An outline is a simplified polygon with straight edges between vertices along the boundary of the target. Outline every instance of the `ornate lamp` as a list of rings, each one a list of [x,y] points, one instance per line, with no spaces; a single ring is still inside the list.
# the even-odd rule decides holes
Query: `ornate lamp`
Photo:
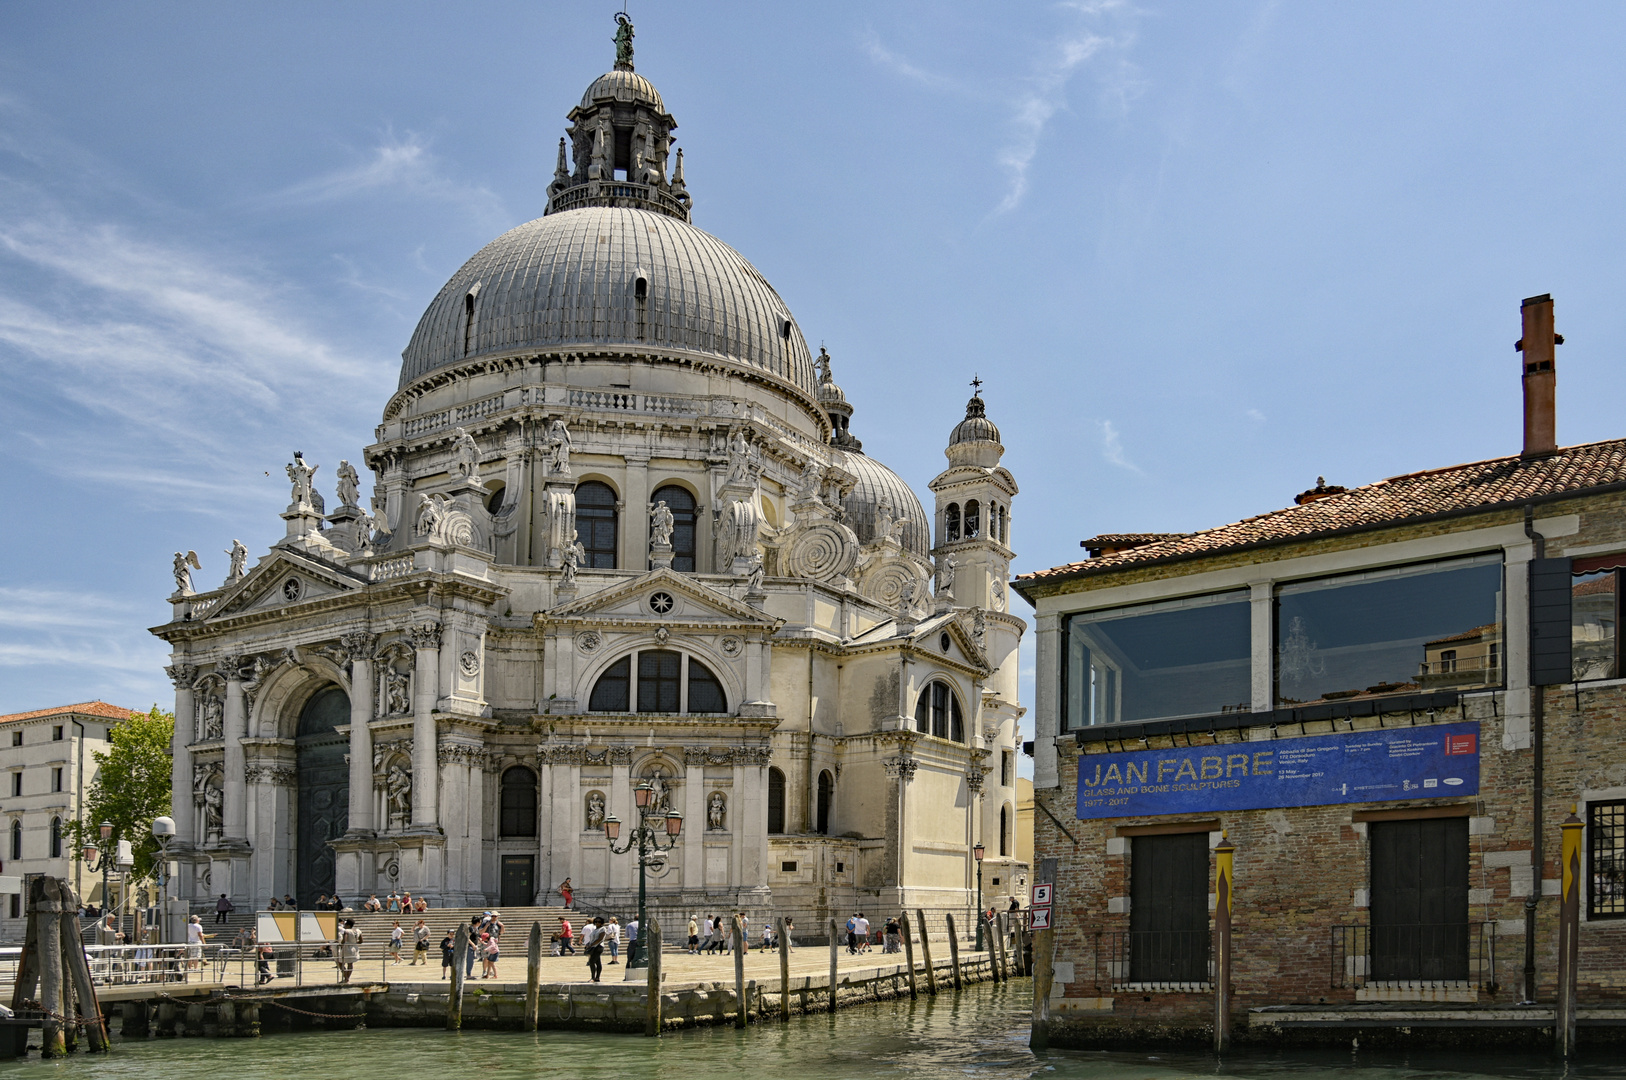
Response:
[[[985,845],[979,842],[973,846],[973,854],[977,869],[977,898],[975,923],[977,928],[975,949],[981,952],[984,948],[984,915],[982,905],[982,867],[986,852]]]
[[[603,825],[607,840],[613,844],[619,837],[621,821],[614,815],[610,814],[604,818]]]
[[[683,815],[675,809],[668,812],[665,819],[667,835],[675,839],[680,835],[683,819]]]
[[[642,812],[649,807],[653,792],[653,787],[648,780],[642,780],[634,789],[635,806]]]

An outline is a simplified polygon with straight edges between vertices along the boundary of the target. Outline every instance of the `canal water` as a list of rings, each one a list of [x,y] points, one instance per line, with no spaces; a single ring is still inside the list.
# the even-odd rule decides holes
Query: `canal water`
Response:
[[[749,1029],[705,1028],[653,1040],[631,1035],[493,1032],[402,1029],[271,1035],[257,1040],[167,1039],[119,1045],[107,1056],[81,1054],[59,1061],[0,1062],[0,1080],[420,1080],[860,1080],[1188,1080],[1214,1076],[1267,1080],[1626,1080],[1626,1062],[1606,1053],[1566,1067],[1537,1056],[1341,1052],[1241,1053],[1220,1063],[1207,1054],[1056,1052],[1035,1056],[1027,1048],[1030,983],[1020,979],[1007,985],[978,984],[961,995],[863,1006]]]

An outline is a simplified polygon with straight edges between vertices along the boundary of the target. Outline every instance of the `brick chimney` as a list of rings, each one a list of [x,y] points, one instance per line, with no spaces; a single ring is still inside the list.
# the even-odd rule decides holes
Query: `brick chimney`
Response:
[[[1544,456],[1556,452],[1555,361],[1556,345],[1564,343],[1562,336],[1554,333],[1553,301],[1549,293],[1525,299],[1521,305],[1523,337],[1514,346],[1523,356],[1523,403],[1524,437],[1522,455],[1526,457]]]

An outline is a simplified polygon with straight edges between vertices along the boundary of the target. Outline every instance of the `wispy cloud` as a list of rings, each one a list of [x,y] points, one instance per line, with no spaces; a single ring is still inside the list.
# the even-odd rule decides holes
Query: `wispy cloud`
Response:
[[[1140,468],[1128,459],[1123,448],[1120,433],[1111,420],[1099,421],[1100,442],[1103,456],[1111,465],[1139,474],[1143,473]]]
[[[399,138],[387,130],[378,143],[362,154],[354,164],[295,184],[271,196],[271,201],[287,203],[325,203],[392,190],[414,197],[454,204],[481,218],[502,218],[503,206],[499,197],[483,185],[463,183],[446,176],[439,161],[430,150],[428,142],[414,132]]]
[[[862,38],[865,51],[872,61],[901,77],[936,90],[961,89],[960,84],[951,78],[923,69],[885,46],[874,32],[870,31]]]
[[[1102,106],[1121,114],[1144,91],[1144,82],[1137,67],[1126,56],[1136,37],[1130,21],[1134,9],[1124,0],[1080,0],[1060,5],[1061,9],[1072,13],[1077,22],[1046,47],[1015,102],[1009,139],[997,158],[1009,177],[1006,193],[994,213],[1006,213],[1020,205],[1029,187],[1029,173],[1051,119],[1066,103],[1066,88],[1075,75],[1087,65],[1095,67]]]
[[[1265,422],[1266,418],[1265,414],[1257,408],[1250,408],[1246,410],[1245,415],[1248,419],[1257,423],[1261,423]]]

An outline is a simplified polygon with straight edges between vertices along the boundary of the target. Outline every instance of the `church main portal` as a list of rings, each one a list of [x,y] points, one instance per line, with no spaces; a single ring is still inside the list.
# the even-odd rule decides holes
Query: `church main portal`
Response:
[[[304,706],[299,719],[296,742],[298,787],[297,812],[297,897],[302,907],[311,907],[321,895],[330,895],[336,890],[335,855],[328,842],[343,835],[348,825],[348,737],[335,729],[350,722],[350,702],[345,692],[332,686],[318,691]]]

